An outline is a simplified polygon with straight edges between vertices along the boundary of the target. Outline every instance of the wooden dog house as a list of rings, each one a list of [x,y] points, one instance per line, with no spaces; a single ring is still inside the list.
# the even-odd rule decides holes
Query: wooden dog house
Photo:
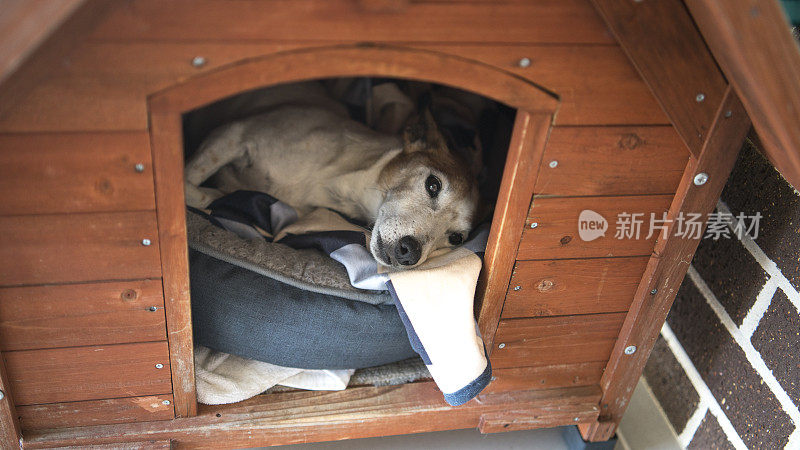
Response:
[[[589,209],[612,221],[624,212],[675,220],[680,214],[712,211],[752,119],[773,161],[795,186],[799,185],[800,57],[773,1],[736,2],[726,9],[709,0],[680,0],[434,1],[381,0],[65,1],[51,11],[37,3],[11,2],[5,23],[18,23],[16,39],[1,35],[0,48],[6,55],[0,87],[0,352],[0,438],[5,448],[127,443],[149,447],[237,447],[293,443],[474,427],[486,432],[577,424],[587,440],[606,440],[613,435],[699,240],[675,237],[673,221],[664,236],[616,239],[611,222],[605,235],[590,241],[579,238],[578,215]],[[431,81],[475,92],[518,109],[478,296],[479,324],[489,350],[496,380],[477,398],[461,407],[447,407],[432,381],[380,388],[364,386],[333,393],[299,392],[263,395],[238,404],[198,408],[195,398],[182,174],[182,113],[244,91],[285,82],[336,76],[380,76]]]

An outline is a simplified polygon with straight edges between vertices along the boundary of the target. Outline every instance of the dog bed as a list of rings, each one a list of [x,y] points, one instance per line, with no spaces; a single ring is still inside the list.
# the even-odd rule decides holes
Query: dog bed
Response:
[[[259,239],[245,239],[232,232],[214,225],[206,216],[190,211],[187,215],[187,230],[189,241],[190,276],[195,343],[215,350],[282,366],[309,369],[344,369],[372,367],[417,356],[410,345],[405,328],[389,295],[384,291],[369,291],[353,288],[342,264],[314,249],[297,250],[282,244]]]

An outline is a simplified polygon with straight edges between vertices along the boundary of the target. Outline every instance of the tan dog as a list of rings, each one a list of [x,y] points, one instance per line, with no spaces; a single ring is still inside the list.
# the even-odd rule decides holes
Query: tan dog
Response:
[[[374,224],[370,246],[373,256],[382,264],[399,268],[413,267],[421,263],[433,249],[462,244],[470,230],[478,201],[478,192],[471,164],[450,151],[427,110],[406,129],[403,139],[380,133],[352,120],[333,108],[285,105],[261,114],[220,127],[207,138],[185,166],[187,202],[190,206],[203,207],[222,194],[242,189],[266,192],[293,207],[301,214],[320,207],[332,209],[352,218]],[[215,176],[216,189],[199,188],[211,175]]]

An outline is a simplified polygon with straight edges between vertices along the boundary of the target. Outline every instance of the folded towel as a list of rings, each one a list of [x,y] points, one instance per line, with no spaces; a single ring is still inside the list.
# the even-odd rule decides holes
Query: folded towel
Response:
[[[212,405],[239,402],[255,396],[278,384],[308,390],[344,390],[355,370],[309,370],[288,368],[211,350],[202,346],[196,346],[194,350],[197,398],[200,403]]]
[[[490,381],[491,369],[473,314],[473,302],[477,280],[482,264],[481,258],[488,236],[488,225],[476,230],[464,245],[455,249],[443,249],[433,252],[424,263],[413,269],[397,270],[379,265],[368,251],[369,231],[336,213],[325,209],[316,210],[290,223],[297,215],[286,205],[263,193],[238,191],[213,201],[207,210],[195,211],[206,215],[212,222],[248,238],[258,236],[296,248],[316,248],[343,264],[354,287],[372,290],[389,290],[405,325],[411,345],[421,356],[448,403],[459,406],[477,395]],[[300,369],[288,369],[285,373],[299,373]],[[270,373],[271,380],[279,377]]]

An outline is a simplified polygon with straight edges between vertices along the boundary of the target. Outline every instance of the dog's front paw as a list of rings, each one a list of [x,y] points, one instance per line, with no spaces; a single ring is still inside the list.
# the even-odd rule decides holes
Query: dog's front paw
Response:
[[[185,201],[188,206],[199,209],[204,209],[216,199],[224,195],[223,193],[215,189],[195,186],[188,182],[185,182],[184,186],[185,192]]]

